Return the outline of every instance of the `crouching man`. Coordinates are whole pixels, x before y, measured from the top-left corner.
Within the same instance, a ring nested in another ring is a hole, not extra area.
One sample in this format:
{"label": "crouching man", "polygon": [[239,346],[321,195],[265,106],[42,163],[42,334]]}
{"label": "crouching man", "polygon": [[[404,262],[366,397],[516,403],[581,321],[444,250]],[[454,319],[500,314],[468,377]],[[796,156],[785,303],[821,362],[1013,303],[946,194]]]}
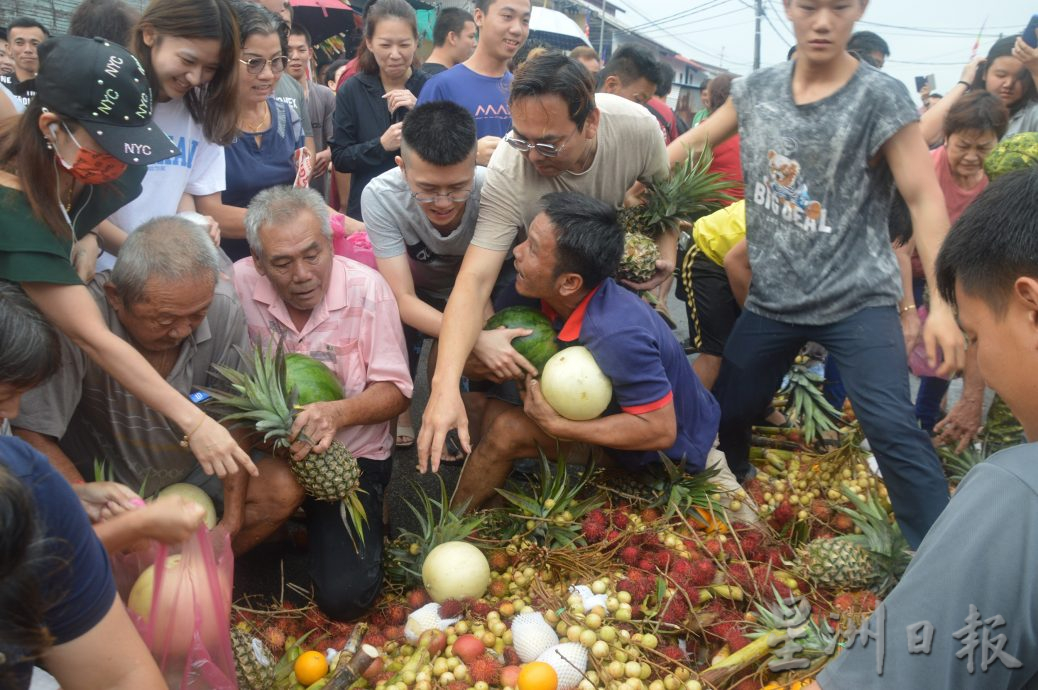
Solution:
{"label": "crouching man", "polygon": [[[65,337],[60,335],[62,366],[52,378],[23,396],[20,415],[11,421],[16,433],[42,453],[70,483],[81,484],[92,477],[94,461],[103,461],[117,482],[148,496],[177,481],[197,485],[212,497],[222,517],[219,524],[231,534],[237,552],[268,535],[299,506],[294,478],[286,465],[268,458],[255,462],[260,476],[249,481],[244,472],[226,477],[206,476],[190,450],[181,445],[183,434],[162,415],[144,405]],[[123,244],[114,268],[97,274],[88,287],[109,329],[135,347],[176,390],[186,396],[203,388],[225,385],[214,371],[214,364],[240,370],[242,363],[237,348],[249,347],[245,319],[232,285],[219,279],[218,254],[206,231],[180,217],[161,217],[145,223]],[[109,501],[110,510],[120,511],[119,501]]]}
{"label": "crouching man", "polygon": [[479,507],[503,485],[516,459],[535,457],[541,448],[551,457],[557,448],[573,461],[593,456],[600,466],[615,465],[635,472],[657,461],[660,451],[692,473],[717,464],[721,472],[717,480],[730,491],[738,488],[720,453],[712,450],[719,422],[719,406],[694,374],[679,342],[659,315],[633,293],[612,280],[620,261],[625,241],[614,209],[602,202],[577,193],[562,192],[545,195],[542,211],[531,223],[526,240],[515,249],[516,289],[522,296],[541,299],[541,308],[553,321],[563,345],[586,346],[605,375],[612,380],[613,400],[600,418],[586,421],[570,421],[558,415],[542,396],[537,379],[527,377],[522,408],[497,400],[488,401],[481,441],[466,462],[453,501],[456,506],[467,500],[472,508]]}
{"label": "crouching man", "polygon": [[360,497],[369,521],[358,551],[341,518],[339,503],[304,499],[309,539],[309,568],[319,606],[325,614],[340,621],[359,617],[375,602],[382,581],[383,497],[390,478],[393,441],[389,422],[406,409],[412,390],[399,313],[392,291],[379,273],[361,264],[333,254],[327,205],[315,190],[277,187],[258,193],[247,210],[245,225],[252,256],[234,264],[234,282],[244,308],[250,340],[267,344],[283,339],[286,351],[303,353],[325,363],[343,383],[344,400],[306,404],[295,420],[296,441],[292,447],[294,461],[302,460],[311,450],[323,453],[334,439],[340,441],[357,458],[361,470]]}

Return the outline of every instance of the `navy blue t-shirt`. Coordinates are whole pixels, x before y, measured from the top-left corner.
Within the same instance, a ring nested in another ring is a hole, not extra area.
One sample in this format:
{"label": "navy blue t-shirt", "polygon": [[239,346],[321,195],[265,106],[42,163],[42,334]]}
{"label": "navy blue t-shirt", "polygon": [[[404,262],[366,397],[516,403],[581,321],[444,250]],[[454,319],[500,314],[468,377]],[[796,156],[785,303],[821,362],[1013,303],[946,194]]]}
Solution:
{"label": "navy blue t-shirt", "polygon": [[[683,460],[687,472],[702,471],[717,434],[720,417],[719,404],[702,385],[692,369],[682,347],[661,317],[636,295],[608,278],[587,296],[564,323],[556,319],[560,342],[584,345],[613,385],[613,399],[605,413],[646,414],[673,402],[676,417],[677,435],[674,445],[665,451],[668,458],[679,463]],[[628,467],[641,467],[658,461],[657,451],[631,451],[610,449],[609,454]],[[552,311],[544,304],[545,312]]]}
{"label": "navy blue t-shirt", "polygon": [[[11,437],[0,437],[0,464],[29,489],[35,503],[38,538],[45,540],[42,556],[31,566],[41,584],[43,600],[47,608],[43,621],[57,645],[72,641],[92,629],[111,609],[117,593],[106,552],[94,533],[77,497],[68,484],[52,467],[46,458],[20,439]],[[7,663],[14,666],[15,688],[29,688],[33,662],[23,659],[24,650],[0,646]]]}
{"label": "navy blue t-shirt", "polygon": [[476,122],[477,137],[492,136],[503,137],[512,129],[512,122],[509,104],[510,87],[513,79],[512,73],[508,71],[501,77],[490,77],[479,74],[470,69],[463,64],[459,64],[430,78],[425,84],[417,101],[418,105],[433,101],[449,101],[459,104],[472,114]]}
{"label": "navy blue t-shirt", "polygon": [[[290,107],[269,97],[267,102],[271,115],[271,127],[259,134],[261,142],[258,147],[254,135],[242,132],[225,150],[226,166],[226,188],[222,195],[222,202],[227,205],[246,208],[256,194],[265,189],[280,185],[292,185],[296,176],[296,164],[293,157],[296,150],[304,146],[305,140],[300,120]],[[221,247],[234,262],[250,254],[246,240],[222,238]]]}

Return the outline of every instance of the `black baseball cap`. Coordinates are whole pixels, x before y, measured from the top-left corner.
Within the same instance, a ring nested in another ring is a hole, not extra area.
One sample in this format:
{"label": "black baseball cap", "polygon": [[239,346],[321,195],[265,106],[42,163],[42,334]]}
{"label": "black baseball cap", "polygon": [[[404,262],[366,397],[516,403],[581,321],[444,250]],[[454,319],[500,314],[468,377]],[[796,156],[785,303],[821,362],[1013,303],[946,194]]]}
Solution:
{"label": "black baseball cap", "polygon": [[39,71],[35,79],[36,97],[42,104],[55,112],[77,120],[101,148],[128,165],[146,165],[178,155],[179,150],[152,120],[153,99],[148,78],[138,60],[123,47],[101,38],[88,38],[73,36],[61,36],[46,40],[39,47]]}

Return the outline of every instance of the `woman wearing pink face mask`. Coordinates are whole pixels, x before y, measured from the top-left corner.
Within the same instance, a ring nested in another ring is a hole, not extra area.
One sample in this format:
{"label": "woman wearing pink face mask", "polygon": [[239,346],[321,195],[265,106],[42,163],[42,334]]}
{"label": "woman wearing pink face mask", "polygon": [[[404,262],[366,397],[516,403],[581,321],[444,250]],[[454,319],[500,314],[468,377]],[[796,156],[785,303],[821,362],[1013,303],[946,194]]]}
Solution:
{"label": "woman wearing pink face mask", "polygon": [[40,66],[36,81],[37,95],[22,115],[0,122],[0,280],[19,283],[47,318],[141,401],[168,416],[184,433],[183,440],[207,473],[223,476],[243,468],[254,474],[255,467],[226,430],[170,386],[135,348],[109,331],[95,302],[72,265],[78,253],[94,257],[100,249],[91,228],[139,194],[147,164],[178,154],[165,133],[151,121],[152,99],[148,78],[136,59],[127,50],[103,40],[64,36],[48,40],[39,47]]}

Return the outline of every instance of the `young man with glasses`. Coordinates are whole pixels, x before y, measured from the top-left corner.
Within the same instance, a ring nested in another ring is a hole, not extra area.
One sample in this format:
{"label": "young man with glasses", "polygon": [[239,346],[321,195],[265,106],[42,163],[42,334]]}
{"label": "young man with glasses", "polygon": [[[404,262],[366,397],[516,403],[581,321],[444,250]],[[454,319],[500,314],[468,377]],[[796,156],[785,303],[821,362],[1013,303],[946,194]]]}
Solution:
{"label": "young man with glasses", "polygon": [[[424,338],[440,338],[444,308],[454,286],[463,259],[474,234],[486,168],[476,166],[476,122],[464,107],[448,101],[438,101],[417,106],[403,121],[400,155],[396,157],[397,167],[378,176],[365,187],[361,197],[362,210],[379,269],[395,295],[403,323],[411,373],[415,377]],[[475,354],[487,358],[506,356],[512,338],[530,332],[522,329],[508,329],[501,331],[482,331],[476,341]],[[415,439],[409,412],[398,421],[397,439]],[[514,281],[514,270],[504,270],[498,281],[499,288]],[[477,366],[468,373],[486,373]],[[486,304],[483,315],[489,315],[490,307]]]}
{"label": "young man with glasses", "polygon": [[[528,60],[516,74],[509,97],[514,129],[504,140],[509,146],[498,148],[487,170],[477,226],[444,315],[438,361],[419,439],[419,466],[437,470],[446,433],[457,427],[463,448],[469,449],[468,421],[458,390],[458,381],[484,322],[481,308],[486,304],[502,267],[522,228],[523,234],[539,211],[544,194],[566,190],[583,193],[615,207],[622,205],[627,191],[638,181],[669,173],[665,145],[657,120],[643,107],[611,94],[596,94],[591,75],[580,63],[566,56],[547,55]],[[497,379],[517,379],[535,371],[527,360],[511,349],[487,364]],[[658,267],[660,277],[673,271],[673,265]]]}

